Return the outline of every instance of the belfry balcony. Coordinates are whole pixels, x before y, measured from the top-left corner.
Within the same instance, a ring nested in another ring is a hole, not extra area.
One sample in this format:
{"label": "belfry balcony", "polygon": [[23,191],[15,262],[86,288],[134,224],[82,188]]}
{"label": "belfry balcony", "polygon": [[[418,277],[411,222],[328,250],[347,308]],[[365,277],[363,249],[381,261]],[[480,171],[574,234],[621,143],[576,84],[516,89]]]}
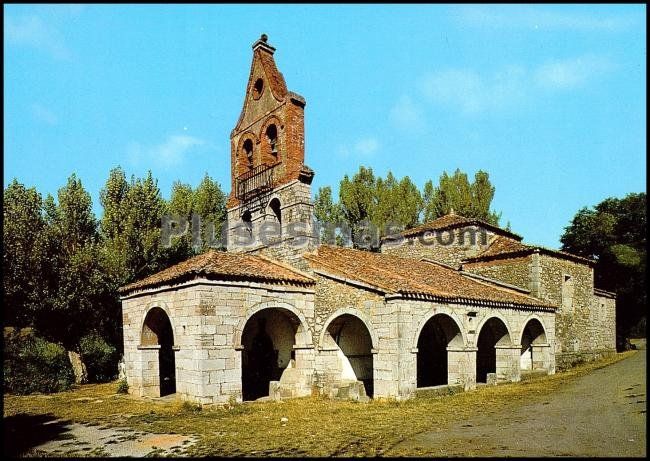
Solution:
{"label": "belfry balcony", "polygon": [[262,164],[255,167],[236,178],[236,198],[241,201],[245,202],[256,196],[257,196],[273,189],[274,170],[280,164],[278,163],[271,165]]}

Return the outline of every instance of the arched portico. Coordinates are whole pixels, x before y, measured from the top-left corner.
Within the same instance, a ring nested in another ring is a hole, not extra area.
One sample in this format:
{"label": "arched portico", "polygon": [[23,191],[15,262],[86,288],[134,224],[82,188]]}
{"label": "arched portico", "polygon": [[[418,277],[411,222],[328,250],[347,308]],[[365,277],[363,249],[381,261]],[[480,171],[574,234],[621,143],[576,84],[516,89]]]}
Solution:
{"label": "arched portico", "polygon": [[528,320],[523,328],[520,342],[521,346],[520,367],[522,371],[544,370],[548,373],[551,369],[550,356],[550,346],[546,334],[546,330],[541,321],[537,318],[533,317]]}
{"label": "arched portico", "polygon": [[330,364],[342,382],[349,381],[363,381],[366,395],[372,397],[374,390],[374,372],[373,347],[374,343],[373,336],[367,322],[354,313],[347,311],[337,311],[328,321],[323,329],[320,342],[321,350],[332,353]]}
{"label": "arched portico", "polygon": [[147,368],[143,369],[143,388],[147,388],[147,394],[154,396],[165,396],[176,392],[176,372],[174,342],[174,332],[168,314],[161,308],[156,306],[150,309],[145,316],[142,327],[139,348],[143,357],[142,363],[148,364]]}
{"label": "arched portico", "polygon": [[503,319],[493,316],[486,319],[478,330],[476,368],[476,382],[487,383],[489,375],[494,374],[496,382],[503,381],[517,381],[520,379],[519,368],[519,348],[513,344],[509,328]]}
{"label": "arched portico", "polygon": [[277,387],[281,395],[285,391],[292,396],[303,392],[307,388],[310,363],[301,353],[311,339],[306,326],[296,312],[286,307],[268,306],[259,306],[250,313],[239,333],[235,334],[235,340],[239,343],[237,348],[241,351],[242,381],[242,400],[252,400],[271,395],[271,382],[278,382]]}
{"label": "arched portico", "polygon": [[462,349],[465,343],[461,329],[457,322],[450,315],[440,313],[431,316],[419,329],[417,344],[417,388],[456,383],[457,366],[449,366],[455,361],[453,355],[455,350]]}

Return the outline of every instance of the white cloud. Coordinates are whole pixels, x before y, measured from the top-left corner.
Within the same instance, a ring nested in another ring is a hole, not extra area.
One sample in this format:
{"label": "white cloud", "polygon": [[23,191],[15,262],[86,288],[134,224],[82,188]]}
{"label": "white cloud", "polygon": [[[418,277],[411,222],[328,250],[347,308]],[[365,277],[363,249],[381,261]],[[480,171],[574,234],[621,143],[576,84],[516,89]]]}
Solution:
{"label": "white cloud", "polygon": [[165,141],[157,145],[148,147],[143,146],[139,143],[132,143],[127,146],[127,154],[131,163],[138,166],[141,162],[154,163],[165,168],[173,167],[182,163],[190,151],[194,148],[205,144],[204,140],[194,137],[186,135],[170,135]]}
{"label": "white cloud", "polygon": [[358,141],[351,144],[341,145],[337,150],[339,156],[348,157],[355,155],[360,156],[369,156],[375,153],[380,148],[380,144],[376,138],[372,137],[367,137],[356,140]]}
{"label": "white cloud", "polygon": [[30,46],[46,52],[56,59],[62,60],[66,60],[70,59],[72,54],[67,46],[63,37],[60,32],[53,27],[47,24],[37,15],[23,17],[18,19],[9,17],[5,18],[5,38],[8,43],[15,45]]}
{"label": "white cloud", "polygon": [[574,89],[584,86],[596,77],[612,70],[615,66],[611,60],[603,56],[589,54],[573,58],[553,60],[529,69],[519,65],[506,66],[490,74],[470,69],[448,69],[425,75],[420,81],[420,89],[427,100],[436,105],[442,106],[469,116],[485,113],[512,110],[539,96],[541,91],[550,91]]}
{"label": "white cloud", "polygon": [[451,69],[428,74],[422,79],[420,87],[424,95],[429,101],[455,109],[466,115],[476,114],[487,111],[504,109],[517,104],[525,97],[525,69],[520,66],[508,66],[491,75],[486,76],[470,69]]}
{"label": "white cloud", "polygon": [[512,5],[503,5],[483,6],[473,5],[454,8],[452,12],[460,23],[471,26],[499,28],[519,28],[549,30],[565,30],[589,32],[614,32],[628,29],[636,24],[637,19],[630,15],[598,15],[590,13],[559,11],[549,7],[544,8],[532,6]]}
{"label": "white cloud", "polygon": [[536,80],[538,84],[544,87],[563,89],[573,88],[584,84],[587,80],[610,70],[613,66],[609,60],[603,57],[589,55],[571,59],[550,61],[544,64],[538,68],[535,74]]}
{"label": "white cloud", "polygon": [[413,101],[411,97],[407,95],[403,95],[392,108],[390,112],[390,119],[395,126],[407,132],[420,132],[425,129],[426,123],[422,111]]}
{"label": "white cloud", "polygon": [[379,146],[379,142],[374,138],[365,138],[357,141],[354,147],[356,152],[363,155],[369,155],[373,153],[378,150]]}
{"label": "white cloud", "polygon": [[58,117],[49,109],[40,104],[36,103],[31,105],[31,110],[32,114],[36,120],[40,121],[52,126],[58,124]]}

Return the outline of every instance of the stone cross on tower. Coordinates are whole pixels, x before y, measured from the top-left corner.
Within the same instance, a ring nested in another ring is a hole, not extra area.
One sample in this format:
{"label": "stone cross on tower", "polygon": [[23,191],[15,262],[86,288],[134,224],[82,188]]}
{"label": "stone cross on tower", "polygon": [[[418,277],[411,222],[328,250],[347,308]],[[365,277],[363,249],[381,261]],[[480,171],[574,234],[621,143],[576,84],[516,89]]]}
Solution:
{"label": "stone cross on tower", "polygon": [[[253,45],[253,57],[242,110],[231,135],[231,192],[227,201],[228,221],[228,250],[253,252],[272,247],[278,251],[271,251],[275,257],[282,257],[286,246],[292,244],[296,237],[311,238],[313,209],[310,186],[315,173],[304,164],[304,116],[305,98],[288,90],[283,76],[276,66],[273,56],[276,49],[270,45],[265,33]],[[313,248],[308,244],[302,251]]]}

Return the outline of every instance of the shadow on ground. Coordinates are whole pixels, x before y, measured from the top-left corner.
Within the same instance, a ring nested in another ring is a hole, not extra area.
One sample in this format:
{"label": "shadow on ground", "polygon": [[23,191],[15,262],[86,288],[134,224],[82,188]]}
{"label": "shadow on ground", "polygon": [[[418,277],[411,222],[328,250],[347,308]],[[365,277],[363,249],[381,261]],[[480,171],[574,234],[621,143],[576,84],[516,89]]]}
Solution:
{"label": "shadow on ground", "polygon": [[20,456],[29,450],[49,441],[64,439],[69,431],[67,427],[68,423],[67,421],[58,420],[55,416],[49,414],[43,415],[19,414],[3,418],[3,455],[13,457]]}

